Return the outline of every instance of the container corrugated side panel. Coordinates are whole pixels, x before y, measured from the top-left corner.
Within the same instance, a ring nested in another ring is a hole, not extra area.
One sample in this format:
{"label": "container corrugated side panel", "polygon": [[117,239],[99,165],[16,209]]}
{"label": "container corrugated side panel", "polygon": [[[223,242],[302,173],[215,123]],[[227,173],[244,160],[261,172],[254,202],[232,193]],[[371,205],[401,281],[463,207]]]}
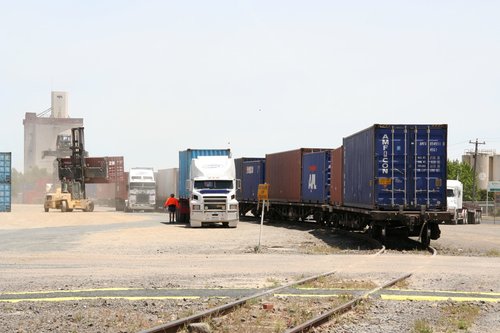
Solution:
{"label": "container corrugated side panel", "polygon": [[0,152],[0,183],[10,183],[11,181],[11,153],[9,152]]}
{"label": "container corrugated side panel", "polygon": [[331,184],[330,193],[331,195],[330,204],[337,206],[343,205],[343,147],[338,148],[333,150],[331,158]]}
{"label": "container corrugated side panel", "polygon": [[189,199],[189,194],[186,188],[186,182],[190,176],[191,160],[200,156],[231,156],[230,149],[187,149],[187,150],[179,152],[179,181],[178,185],[179,197],[185,199]]}
{"label": "container corrugated side panel", "polygon": [[374,141],[374,128],[373,126],[343,139],[344,157],[344,163],[343,167],[344,173],[344,190],[343,197],[345,206],[349,206],[372,209],[375,207],[374,202]]}
{"label": "container corrugated side panel", "polygon": [[329,203],[330,199],[331,171],[331,151],[320,151],[322,152],[305,153],[302,158],[302,190],[301,201],[307,203]]}
{"label": "container corrugated side panel", "polygon": [[0,212],[10,212],[11,210],[11,184],[6,182],[0,182]]}
{"label": "container corrugated side panel", "polygon": [[[264,158],[248,157],[243,157],[241,158],[235,159],[236,179],[240,179],[241,181],[241,188],[236,191],[236,196],[237,200],[247,200],[243,194],[244,190],[245,183],[243,182],[244,172],[245,172],[244,167],[244,163],[254,161],[262,161],[266,159]],[[264,172],[261,173],[264,174]]]}
{"label": "container corrugated side panel", "polygon": [[242,183],[242,189],[241,200],[257,201],[258,185],[265,183],[265,160],[263,159],[243,162],[243,166]]}
{"label": "container corrugated side panel", "polygon": [[363,208],[386,210],[419,210],[423,206],[429,210],[446,210],[447,125],[385,125],[377,124],[369,128],[344,139],[344,205]]}
{"label": "container corrugated side panel", "polygon": [[332,149],[320,148],[301,148],[294,150],[275,153],[266,155],[266,169],[265,173],[266,181],[269,185],[269,200],[273,201],[290,202],[300,202],[301,198],[302,170],[302,155],[305,153],[327,150],[331,150]]}
{"label": "container corrugated side panel", "polygon": [[447,145],[447,125],[376,125],[375,136],[375,204],[378,209],[397,209],[401,207],[405,210],[419,210],[422,206],[429,210],[446,211]]}
{"label": "container corrugated side panel", "polygon": [[265,173],[266,181],[269,185],[269,200],[273,201],[296,202],[300,202],[301,188],[301,177],[302,155],[302,151],[298,148],[297,150],[275,153],[266,155],[266,169]]}

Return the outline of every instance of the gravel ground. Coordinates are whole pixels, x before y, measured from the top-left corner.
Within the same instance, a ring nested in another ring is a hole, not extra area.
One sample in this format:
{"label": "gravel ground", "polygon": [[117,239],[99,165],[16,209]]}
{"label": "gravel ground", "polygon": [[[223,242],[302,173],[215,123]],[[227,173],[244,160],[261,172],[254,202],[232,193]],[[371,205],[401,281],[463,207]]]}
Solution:
{"label": "gravel ground", "polygon": [[[288,225],[280,223],[265,226],[262,248],[256,252],[259,223],[242,222],[237,229],[212,228],[195,230],[179,225],[164,224],[165,216],[161,214],[122,214],[102,208],[93,213],[42,213],[39,206],[15,206],[12,213],[0,215],[0,293],[120,287],[153,288],[241,287],[262,288],[331,270],[336,270],[340,279],[361,279],[381,284],[409,271],[413,273],[405,289],[500,292],[498,252],[500,248],[500,225],[442,226],[442,238],[433,244],[439,251],[438,257],[432,257],[424,250],[411,248],[391,249],[385,254],[373,257],[374,249],[361,240],[313,228],[309,225]],[[0,303],[0,332],[135,332],[229,300],[225,299],[209,299],[151,300],[95,299],[54,302],[38,302]],[[432,328],[431,332],[455,332],[442,323],[443,310],[449,302],[415,302],[372,299],[353,312],[341,316],[335,326],[321,327],[317,332],[413,332],[417,320],[422,320]],[[480,311],[463,332],[498,332],[500,307],[498,303],[475,303],[471,304]]]}

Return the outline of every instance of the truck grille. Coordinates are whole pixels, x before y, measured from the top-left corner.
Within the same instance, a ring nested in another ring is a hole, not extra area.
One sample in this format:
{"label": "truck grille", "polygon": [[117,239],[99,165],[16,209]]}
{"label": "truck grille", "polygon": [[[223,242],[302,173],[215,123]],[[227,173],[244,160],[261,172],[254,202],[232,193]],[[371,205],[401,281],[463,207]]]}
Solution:
{"label": "truck grille", "polygon": [[205,210],[218,210],[216,211],[226,210],[226,197],[224,196],[211,196],[209,197],[204,197],[204,203]]}

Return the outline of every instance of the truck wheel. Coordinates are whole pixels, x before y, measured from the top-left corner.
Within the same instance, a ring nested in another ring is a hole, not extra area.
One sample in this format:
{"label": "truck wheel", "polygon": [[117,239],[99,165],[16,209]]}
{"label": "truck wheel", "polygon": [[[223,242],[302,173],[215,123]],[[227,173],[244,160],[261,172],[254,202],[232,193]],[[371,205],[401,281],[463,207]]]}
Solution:
{"label": "truck wheel", "polygon": [[64,199],[61,203],[61,212],[67,212],[68,208],[68,206],[67,201],[64,201]]}
{"label": "truck wheel", "polygon": [[469,223],[468,220],[469,222],[468,217],[468,212],[465,208],[463,211],[463,224],[467,224]]}

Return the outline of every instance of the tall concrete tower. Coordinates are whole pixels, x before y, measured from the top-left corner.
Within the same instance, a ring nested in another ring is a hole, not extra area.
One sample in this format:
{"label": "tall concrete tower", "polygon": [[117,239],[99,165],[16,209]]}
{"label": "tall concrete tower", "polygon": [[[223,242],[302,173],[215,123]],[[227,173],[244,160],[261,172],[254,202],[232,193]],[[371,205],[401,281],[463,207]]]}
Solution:
{"label": "tall concrete tower", "polygon": [[52,103],[50,109],[40,114],[32,113],[26,113],[23,121],[24,129],[24,173],[36,166],[41,169],[46,169],[51,175],[54,171],[54,162],[56,157],[58,157],[57,140],[59,135],[67,133],[71,128],[83,126],[83,118],[69,118],[68,109],[68,96],[67,92],[52,92],[51,97]]}

